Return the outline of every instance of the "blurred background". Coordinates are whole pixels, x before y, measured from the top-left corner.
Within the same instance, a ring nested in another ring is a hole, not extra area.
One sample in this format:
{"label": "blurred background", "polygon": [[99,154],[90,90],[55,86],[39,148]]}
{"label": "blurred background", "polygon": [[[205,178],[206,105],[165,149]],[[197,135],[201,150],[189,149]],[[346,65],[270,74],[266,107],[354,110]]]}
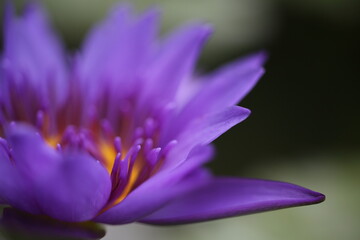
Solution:
{"label": "blurred background", "polygon": [[[178,227],[153,227],[137,224],[107,228],[106,240],[119,239],[244,239],[248,240],[317,239],[360,239],[360,193],[359,189],[360,179],[360,107],[360,66],[359,61],[360,49],[360,1],[356,0],[166,0],[159,1],[136,0],[130,1],[140,11],[155,4],[163,9],[163,32],[167,32],[185,22],[200,20],[211,23],[216,31],[205,49],[198,66],[200,71],[207,72],[248,53],[264,49],[269,52],[269,59],[266,65],[266,73],[257,86],[240,105],[252,109],[251,117],[216,140],[217,158],[208,166],[215,174],[264,178],[292,182],[323,193],[327,196],[327,200],[319,205],[277,211]],[[110,0],[43,0],[44,4],[56,29],[70,51],[77,49],[89,29],[106,14],[116,1]],[[15,1],[20,6],[26,1]]]}

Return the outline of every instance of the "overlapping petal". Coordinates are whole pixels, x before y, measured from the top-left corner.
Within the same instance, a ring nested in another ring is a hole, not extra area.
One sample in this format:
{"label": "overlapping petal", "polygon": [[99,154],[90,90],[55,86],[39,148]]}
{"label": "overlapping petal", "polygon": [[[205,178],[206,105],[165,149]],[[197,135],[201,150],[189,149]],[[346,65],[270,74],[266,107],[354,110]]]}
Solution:
{"label": "overlapping petal", "polygon": [[165,133],[167,138],[174,137],[181,132],[196,119],[201,118],[205,115],[209,116],[210,114],[233,105],[242,100],[253,87],[264,73],[263,64],[266,58],[266,54],[263,52],[254,54],[230,64],[211,74],[203,78],[196,88],[197,88],[191,96],[187,96],[186,104],[180,109],[178,114],[171,119],[172,123]]}
{"label": "overlapping petal", "polygon": [[210,160],[213,154],[213,149],[208,145],[206,146],[198,146],[191,152],[186,160],[180,165],[177,168],[161,172],[152,177],[132,192],[121,202],[115,206],[98,216],[94,221],[111,224],[120,224],[129,223],[140,219],[160,208],[167,203],[178,196],[197,188],[204,184],[206,184],[209,179],[208,173],[200,168],[204,163]]}
{"label": "overlapping petal", "polygon": [[[7,129],[7,139],[12,149],[13,167],[8,175],[12,174],[9,181],[15,181],[13,191],[19,199],[25,198],[19,196],[22,190],[17,190],[19,184],[16,184],[18,178],[24,182],[31,193],[28,201],[34,201],[40,212],[56,219],[73,222],[85,221],[93,218],[103,208],[107,201],[110,193],[111,187],[110,177],[105,169],[101,164],[86,153],[76,152],[59,152],[47,145],[36,131],[29,126],[21,124],[12,124]],[[0,169],[6,171],[2,166]],[[13,201],[20,201],[16,199]]]}
{"label": "overlapping petal", "polygon": [[51,172],[46,181],[38,182],[37,189],[37,199],[44,213],[56,219],[72,222],[78,222],[92,220],[106,204],[110,194],[111,186],[109,175],[103,166],[88,155],[76,153],[70,153],[62,156],[61,163],[58,168]]}
{"label": "overlapping petal", "polygon": [[63,103],[67,96],[68,84],[67,73],[64,54],[61,45],[49,26],[45,15],[40,6],[35,4],[29,5],[22,17],[15,17],[12,7],[9,3],[7,7],[4,30],[4,53],[2,61],[2,66],[6,71],[15,75],[13,80],[18,84],[28,84],[35,91],[41,94],[42,100],[58,106]]}
{"label": "overlapping petal", "polygon": [[[224,109],[224,110],[195,119],[186,129],[181,132],[177,138],[179,143],[174,148],[169,154],[169,157],[165,163],[164,168],[175,166],[183,161],[188,153],[197,145],[205,145],[210,143],[222,134],[235,125],[244,120],[249,116],[250,112],[248,109],[236,106],[232,106]],[[173,127],[177,127],[176,125]]]}
{"label": "overlapping petal", "polygon": [[110,97],[118,97],[120,92],[123,97],[131,93],[136,85],[139,72],[148,64],[154,50],[155,38],[158,26],[159,12],[155,9],[151,9],[138,18],[133,17],[131,11],[131,7],[124,4],[122,4],[114,8],[114,9],[108,18],[93,30],[88,37],[81,52],[78,55],[77,69],[81,86],[89,89],[90,100],[95,97],[104,90],[104,81],[109,83],[110,89],[106,89],[113,95]]}
{"label": "overlapping petal", "polygon": [[164,101],[172,101],[177,93],[180,85],[183,80],[191,76],[194,70],[197,59],[205,42],[210,35],[212,31],[211,27],[203,24],[195,24],[184,27],[175,32],[166,39],[167,41],[160,47],[155,59],[148,69],[144,77],[146,81],[143,82],[143,97],[147,97],[150,93],[150,97],[154,98],[161,103]]}

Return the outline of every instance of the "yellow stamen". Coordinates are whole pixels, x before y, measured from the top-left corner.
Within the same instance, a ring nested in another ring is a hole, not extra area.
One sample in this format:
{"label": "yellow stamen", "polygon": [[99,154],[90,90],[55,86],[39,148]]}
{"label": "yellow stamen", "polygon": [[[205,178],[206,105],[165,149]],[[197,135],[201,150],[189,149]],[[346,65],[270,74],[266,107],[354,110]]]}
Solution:
{"label": "yellow stamen", "polygon": [[46,137],[45,140],[48,145],[54,148],[56,147],[59,142],[61,138],[60,136],[56,135],[54,136]]}
{"label": "yellow stamen", "polygon": [[117,154],[113,146],[107,142],[103,141],[99,144],[100,151],[103,157],[105,162],[104,164],[106,168],[109,173],[110,174],[113,168],[115,160]]}

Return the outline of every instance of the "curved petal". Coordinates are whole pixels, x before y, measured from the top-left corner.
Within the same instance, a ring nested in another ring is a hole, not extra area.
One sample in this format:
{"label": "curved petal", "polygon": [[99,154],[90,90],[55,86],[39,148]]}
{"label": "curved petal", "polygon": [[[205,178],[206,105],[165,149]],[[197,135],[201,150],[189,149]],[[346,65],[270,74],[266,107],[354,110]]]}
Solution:
{"label": "curved petal", "polygon": [[48,172],[52,171],[52,169],[56,168],[61,159],[60,154],[53,149],[48,146],[34,128],[29,125],[18,123],[12,123],[5,128],[5,132],[6,138],[12,150],[12,155],[14,163],[19,172],[24,176],[29,179],[37,177],[33,180],[37,180],[42,181],[42,179],[47,177]]}
{"label": "curved petal", "polygon": [[47,182],[47,176],[57,165],[60,160],[60,156],[52,149],[48,147],[34,128],[24,124],[13,123],[5,127],[5,133],[8,144],[11,149],[11,161],[6,161],[2,164],[0,169],[2,172],[1,177],[4,177],[0,183],[1,187],[9,189],[9,191],[4,191],[4,196],[10,205],[25,211],[32,213],[41,213],[41,207],[37,201],[36,191],[38,183]]}
{"label": "curved petal", "polygon": [[[263,74],[264,70],[262,66],[266,58],[264,51],[239,60],[228,65],[207,76],[199,83],[198,90],[194,92],[193,96],[188,98],[187,103],[181,110],[179,114],[174,117],[172,124],[167,132],[168,135],[174,136],[183,130],[192,121],[198,117],[211,113],[217,112],[222,109],[236,104],[243,99],[254,86]],[[187,87],[191,87],[188,83]],[[178,126],[175,128],[172,126]]]}
{"label": "curved petal", "polygon": [[121,224],[133,222],[153,212],[161,207],[172,199],[180,195],[197,188],[206,183],[209,179],[209,175],[200,168],[200,166],[210,159],[213,154],[213,149],[209,146],[199,146],[193,150],[188,159],[181,165],[170,171],[162,171],[152,177],[137,188],[126,197],[122,202],[95,218],[95,221],[103,223],[114,224]]}
{"label": "curved petal", "polygon": [[292,184],[281,182],[252,179],[220,178],[216,178],[205,186],[195,191],[177,199],[161,209],[146,217],[139,222],[164,225],[173,224],[181,224],[211,220],[220,218],[236,216],[253,213],[289,207],[305,205],[318,203],[323,201],[325,196],[319,193]]}
{"label": "curved petal", "polygon": [[65,221],[76,222],[89,220],[94,217],[107,201],[110,193],[111,187],[110,177],[104,167],[89,155],[82,153],[61,153],[56,151],[45,143],[33,128],[29,126],[21,124],[13,124],[6,128],[6,133],[8,141],[12,149],[12,154],[16,170],[21,178],[25,179],[29,190],[33,194],[37,204],[43,213],[56,219]]}
{"label": "curved petal", "polygon": [[232,106],[213,114],[206,115],[200,118],[198,118],[193,122],[177,137],[178,143],[170,153],[168,158],[167,158],[163,168],[171,167],[175,166],[185,159],[188,153],[192,150],[194,146],[208,144],[217,138],[222,134],[235,125],[244,120],[249,116],[251,110],[237,106]]}
{"label": "curved petal", "polygon": [[199,109],[199,106],[204,106],[201,108],[203,112],[212,112],[222,108],[236,104],[244,98],[255,85],[263,74],[264,74],[263,63],[266,57],[265,53],[260,52],[234,62],[220,69],[208,76],[205,76],[203,81],[206,81],[206,85],[195,94],[193,98],[185,109],[185,111],[194,112],[195,109]]}
{"label": "curved petal", "polygon": [[31,213],[36,214],[40,213],[40,210],[36,204],[35,195],[33,191],[32,185],[21,175],[16,167],[10,158],[9,154],[9,150],[4,144],[0,143],[0,199],[3,204],[8,204],[14,207]]}
{"label": "curved petal", "polygon": [[64,155],[59,166],[50,174],[46,180],[38,184],[37,193],[37,199],[44,213],[49,216],[63,221],[76,222],[86,221],[92,219],[104,206],[108,200],[111,188],[110,178],[106,170],[101,164],[91,157],[84,154],[76,153],[73,153]]}

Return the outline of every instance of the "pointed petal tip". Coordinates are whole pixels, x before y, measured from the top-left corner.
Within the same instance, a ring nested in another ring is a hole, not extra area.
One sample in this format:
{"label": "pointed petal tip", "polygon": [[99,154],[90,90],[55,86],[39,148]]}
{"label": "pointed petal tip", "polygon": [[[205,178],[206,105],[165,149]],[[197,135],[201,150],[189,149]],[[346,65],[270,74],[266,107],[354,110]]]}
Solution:
{"label": "pointed petal tip", "polygon": [[40,11],[44,8],[36,1],[28,1],[30,2],[26,3],[24,10],[25,10],[25,13],[29,14]]}
{"label": "pointed petal tip", "polygon": [[306,205],[315,204],[323,202],[326,200],[326,196],[324,194],[310,190],[307,191],[309,191],[309,195],[310,195],[314,198],[311,200],[306,204],[303,205]]}
{"label": "pointed petal tip", "polygon": [[133,14],[134,8],[133,10],[133,5],[128,2],[120,2],[115,4],[114,4],[111,9],[108,15],[108,17],[111,16],[116,16],[125,14],[125,15],[129,16]]}
{"label": "pointed petal tip", "polygon": [[162,9],[160,5],[155,5],[148,8],[148,9],[141,13],[141,15],[144,15],[150,18],[160,18],[162,15]]}
{"label": "pointed petal tip", "polygon": [[210,23],[202,22],[191,22],[193,23],[189,23],[182,27],[181,27],[179,33],[182,29],[185,32],[187,32],[194,37],[197,38],[202,42],[206,41],[212,34],[213,32],[213,28],[211,24]]}
{"label": "pointed petal tip", "polygon": [[239,68],[237,69],[247,72],[244,70],[246,70],[250,71],[255,69],[256,70],[262,69],[263,72],[264,70],[263,65],[264,65],[268,58],[268,52],[265,50],[262,50],[255,52],[245,56],[233,62],[235,64],[233,65],[229,65],[232,67]]}
{"label": "pointed petal tip", "polygon": [[242,107],[241,110],[242,114],[246,116],[245,118],[247,118],[250,114],[251,116],[251,110],[247,108]]}
{"label": "pointed petal tip", "polygon": [[214,31],[213,26],[209,23],[201,23],[198,25],[198,29],[200,33],[201,37],[203,40],[204,41],[208,39],[213,33]]}
{"label": "pointed petal tip", "polygon": [[237,124],[243,121],[249,117],[251,113],[251,110],[247,108],[239,106],[230,106],[232,107],[228,107],[226,111],[223,112],[227,119],[231,119],[232,118],[237,121],[236,124]]}
{"label": "pointed petal tip", "polygon": [[161,209],[142,219],[140,222],[155,225],[175,225],[206,221],[230,217],[245,215],[262,212],[286,208],[316,204],[325,200],[325,195],[290,183],[256,179],[226,178],[215,178],[210,184],[184,196],[180,197]]}
{"label": "pointed petal tip", "polygon": [[261,65],[265,64],[265,63],[268,59],[269,58],[269,54],[267,50],[261,50],[257,52],[253,55],[256,56],[259,60],[259,65]]}
{"label": "pointed petal tip", "polygon": [[211,24],[210,24],[203,22],[191,22],[181,27],[177,30],[170,34],[175,34],[172,36],[177,36],[178,39],[181,39],[181,37],[178,37],[182,35],[183,39],[187,39],[195,46],[199,47],[205,44],[206,42],[211,36],[213,32],[213,28],[212,28]]}
{"label": "pointed petal tip", "polygon": [[13,20],[14,16],[14,7],[13,3],[9,0],[7,0],[5,3],[4,10],[3,8],[2,12],[4,15],[4,20],[3,24],[5,33],[3,34],[6,35],[6,32],[10,26],[9,26]]}
{"label": "pointed petal tip", "polygon": [[36,1],[28,1],[25,5],[22,17],[25,19],[33,19],[31,20],[37,19],[41,19],[40,21],[44,22],[42,23],[47,23],[49,20],[47,12],[45,8],[40,2]]}

